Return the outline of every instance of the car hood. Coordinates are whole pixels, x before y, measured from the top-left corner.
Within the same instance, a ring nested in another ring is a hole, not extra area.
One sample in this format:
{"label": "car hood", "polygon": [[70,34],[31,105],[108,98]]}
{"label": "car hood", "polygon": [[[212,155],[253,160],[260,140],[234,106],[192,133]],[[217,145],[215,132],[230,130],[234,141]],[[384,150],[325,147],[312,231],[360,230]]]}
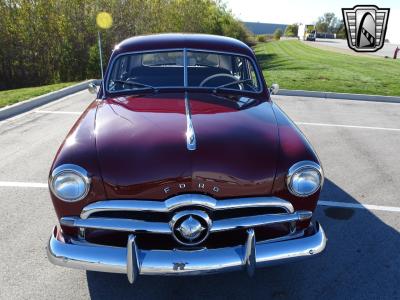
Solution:
{"label": "car hood", "polygon": [[97,108],[95,132],[99,163],[107,197],[111,199],[165,199],[174,195],[184,193],[205,193],[217,198],[247,196],[267,195],[271,193],[277,166],[277,157],[279,149],[279,139],[276,121],[270,102],[258,102],[257,100],[238,96],[224,97],[201,93],[188,93],[194,131],[196,136],[197,147],[194,151],[187,150],[186,139],[187,120],[185,110],[184,94],[163,93],[162,94],[109,98],[101,102]]}

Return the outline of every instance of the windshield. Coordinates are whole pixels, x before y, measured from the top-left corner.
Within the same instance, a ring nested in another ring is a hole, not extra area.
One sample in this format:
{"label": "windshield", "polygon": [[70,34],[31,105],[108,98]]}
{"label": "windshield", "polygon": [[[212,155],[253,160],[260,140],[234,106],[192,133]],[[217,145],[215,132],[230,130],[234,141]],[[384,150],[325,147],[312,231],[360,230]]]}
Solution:
{"label": "windshield", "polygon": [[[260,92],[260,83],[253,64],[250,59],[239,55],[199,51],[167,51],[125,54],[117,58],[113,64],[106,86],[109,92],[119,92],[140,90],[147,89],[170,88],[200,88],[218,90],[232,90],[252,92]],[[186,62],[184,58],[186,52]]]}

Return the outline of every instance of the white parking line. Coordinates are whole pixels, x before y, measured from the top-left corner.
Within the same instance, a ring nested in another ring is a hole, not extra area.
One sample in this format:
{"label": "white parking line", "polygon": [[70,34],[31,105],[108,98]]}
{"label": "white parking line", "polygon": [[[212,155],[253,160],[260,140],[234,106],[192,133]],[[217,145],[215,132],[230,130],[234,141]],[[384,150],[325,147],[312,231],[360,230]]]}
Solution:
{"label": "white parking line", "polygon": [[[52,106],[56,104],[69,99],[76,96],[87,92],[87,90],[83,90],[78,92],[64,97],[41,106],[41,108],[47,108]],[[27,115],[36,112],[32,110],[30,110],[28,111],[23,113],[0,121],[0,125],[2,124],[6,124],[8,123],[19,119],[22,118]]]}
{"label": "white parking line", "polygon": [[[377,127],[365,126],[351,125],[335,124],[321,123],[299,122],[294,122],[299,125],[311,126],[332,127],[350,128],[359,129],[379,130],[392,131],[400,131],[400,128]],[[46,114],[58,114],[77,115],[81,115],[82,113],[83,112],[65,111],[58,111],[40,110],[36,110],[33,112],[37,113]]]}
{"label": "white parking line", "polygon": [[330,201],[324,201],[320,200],[319,202],[318,200],[318,205],[323,206],[339,207],[346,208],[354,208],[359,209],[376,210],[383,211],[396,212],[400,212],[400,207],[388,206],[383,206],[367,204],[361,204],[349,203]]}
{"label": "white parking line", "polygon": [[37,110],[33,112],[36,112],[34,113],[50,114],[67,114],[80,115],[83,113],[79,112],[65,111],[55,111],[41,110]]}
{"label": "white parking line", "polygon": [[0,187],[18,187],[37,188],[47,188],[48,186],[48,184],[44,183],[24,182],[16,182],[0,181]]}
{"label": "white parking line", "polygon": [[[373,210],[393,212],[400,212],[400,207],[390,206],[384,206],[368,204],[361,204],[340,202],[321,200],[317,202],[319,206],[341,207],[342,208],[353,208],[358,209]],[[0,181],[0,187],[13,187],[36,188],[48,188],[48,184],[46,183],[21,182],[16,182]]]}
{"label": "white parking line", "polygon": [[358,129],[364,129],[377,130],[396,131],[400,131],[400,128],[396,128],[378,127],[363,126],[351,125],[333,124],[321,123],[317,123],[299,122],[295,122],[296,124],[301,125],[314,126],[333,127],[353,128]]}

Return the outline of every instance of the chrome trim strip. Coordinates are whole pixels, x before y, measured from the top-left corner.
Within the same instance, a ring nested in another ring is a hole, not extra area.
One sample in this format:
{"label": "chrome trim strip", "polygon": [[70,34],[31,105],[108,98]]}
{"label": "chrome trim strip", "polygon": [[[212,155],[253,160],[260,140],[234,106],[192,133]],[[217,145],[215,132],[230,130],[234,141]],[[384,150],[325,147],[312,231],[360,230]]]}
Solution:
{"label": "chrome trim strip", "polygon": [[[250,228],[268,225],[280,223],[287,223],[296,222],[304,219],[299,218],[303,215],[302,212],[295,212],[291,214],[269,214],[250,216],[233,218],[218,220],[213,221],[212,227],[210,228],[210,232],[212,233],[231,230],[245,228]],[[309,216],[311,219],[312,212],[306,212],[310,213]]]}
{"label": "chrome trim strip", "polygon": [[219,200],[209,196],[198,194],[183,194],[168,199],[164,201],[148,200],[108,200],[95,202],[90,204],[83,208],[80,216],[82,219],[86,219],[95,213],[106,211],[133,211],[156,212],[169,212],[179,208],[190,206],[199,206],[207,208],[211,210],[221,210],[246,208],[269,207],[276,207],[284,209],[288,213],[293,213],[294,211],[293,205],[288,201],[275,197],[257,197],[235,198]]}
{"label": "chrome trim strip", "polygon": [[150,222],[139,220],[128,219],[114,218],[94,218],[82,219],[78,217],[64,217],[60,219],[60,224],[66,226],[71,227],[75,227],[95,229],[112,230],[128,232],[156,233],[159,234],[172,234],[171,229],[168,223],[156,222]]}
{"label": "chrome trim strip", "polygon": [[196,150],[197,146],[196,138],[192,120],[191,113],[190,104],[188,94],[189,93],[185,92],[185,110],[187,127],[186,130],[186,142],[188,151],[192,151]]}
{"label": "chrome trim strip", "polygon": [[[138,273],[146,275],[196,275],[243,269],[247,267],[244,264],[244,246],[238,246],[215,249],[205,249],[193,251],[176,250],[137,250],[139,268]],[[47,251],[48,259],[54,264],[66,267],[115,273],[127,273],[127,248],[113,247],[80,242],[76,244],[61,237],[59,241],[56,236],[63,234],[55,229],[48,242]],[[255,244],[255,256],[256,267],[262,267],[289,261],[298,258],[308,257],[320,253],[325,249],[327,240],[323,228],[316,223],[315,233],[311,235],[284,241],[269,243],[260,242]]]}
{"label": "chrome trim strip", "polygon": [[127,259],[126,257],[127,263],[126,268],[128,280],[131,284],[138,278],[140,271],[139,267],[138,250],[135,240],[135,236],[133,235],[129,235],[127,245]]}
{"label": "chrome trim strip", "polygon": [[[191,112],[189,99],[187,90],[186,92],[185,90],[185,94],[184,101],[185,105],[186,123],[187,123],[186,130],[186,143],[188,151],[192,151],[196,150],[196,138],[192,120],[191,116]],[[187,49],[185,48],[183,49],[184,73],[184,88],[187,89],[188,87],[188,68],[187,70],[188,64]]]}
{"label": "chrome trim strip", "polygon": [[[155,222],[150,222],[139,220],[115,218],[104,218],[98,217],[94,218],[82,219],[78,217],[64,217],[60,219],[60,224],[65,226],[72,227],[111,230],[129,232],[158,233],[156,234],[173,234],[174,225],[177,219],[184,215],[190,215],[190,214],[202,216],[207,223],[209,232],[212,233],[245,228],[251,228],[280,223],[293,223],[306,220],[312,218],[312,212],[308,211],[298,211],[293,213],[275,214],[267,214],[250,216],[233,218],[211,221],[205,212],[194,210],[192,211],[182,211],[177,213],[169,223]],[[207,236],[201,240],[203,241]]]}

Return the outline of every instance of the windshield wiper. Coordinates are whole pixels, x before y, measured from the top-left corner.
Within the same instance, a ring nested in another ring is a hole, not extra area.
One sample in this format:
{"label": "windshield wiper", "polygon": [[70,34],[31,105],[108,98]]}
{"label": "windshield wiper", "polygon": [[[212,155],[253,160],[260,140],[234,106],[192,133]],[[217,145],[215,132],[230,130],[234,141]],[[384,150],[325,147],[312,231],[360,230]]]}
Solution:
{"label": "windshield wiper", "polygon": [[152,91],[156,91],[158,90],[154,87],[153,86],[138,82],[130,80],[125,81],[123,80],[113,80],[114,83],[127,84],[133,86],[137,86],[141,87],[140,90],[147,89],[154,90]]}
{"label": "windshield wiper", "polygon": [[239,80],[233,81],[229,83],[218,86],[213,88],[213,91],[216,92],[219,90],[220,90],[235,84],[245,83],[251,81],[252,83],[252,79],[242,79],[244,80]]}

